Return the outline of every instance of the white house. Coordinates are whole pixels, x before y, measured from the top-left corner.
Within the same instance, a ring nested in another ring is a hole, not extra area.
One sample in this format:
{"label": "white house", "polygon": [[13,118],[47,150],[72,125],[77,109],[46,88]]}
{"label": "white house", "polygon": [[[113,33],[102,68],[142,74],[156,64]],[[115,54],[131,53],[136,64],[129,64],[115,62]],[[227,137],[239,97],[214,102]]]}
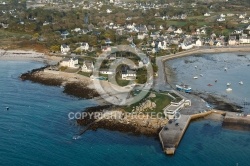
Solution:
{"label": "white house", "polygon": [[111,70],[105,69],[101,69],[99,70],[100,74],[113,75],[115,72]]}
{"label": "white house", "polygon": [[81,43],[81,46],[78,48],[81,50],[85,50],[85,51],[89,50],[89,44],[85,42]]}
{"label": "white house", "polygon": [[200,29],[198,27],[196,30],[196,34],[199,35],[201,34]]}
{"label": "white house", "polygon": [[210,13],[205,13],[204,16],[206,17],[210,16]]}
{"label": "white house", "polygon": [[203,42],[199,39],[197,40],[196,41],[195,46],[199,47],[203,45]]}
{"label": "white house", "polygon": [[94,68],[94,65],[92,61],[84,61],[82,67],[82,71],[85,72],[92,72]]}
{"label": "white house", "polygon": [[154,41],[151,43],[152,48],[153,47],[155,47],[155,45],[156,45]]}
{"label": "white house", "polygon": [[106,12],[108,13],[112,13],[112,10],[111,9],[107,9]]}
{"label": "white house", "polygon": [[245,17],[245,16],[241,14],[239,17],[240,19],[244,19]]}
{"label": "white house", "polygon": [[223,18],[226,16],[223,14],[221,14],[220,17]]}
{"label": "white house", "polygon": [[165,50],[168,49],[166,41],[161,41],[163,42],[158,42],[158,48],[161,49]]}
{"label": "white house", "polygon": [[138,39],[142,40],[146,38],[147,36],[148,38],[148,34],[144,33],[138,33],[137,38]]}
{"label": "white house", "polygon": [[219,46],[218,47],[222,46],[222,43],[220,41],[216,41],[215,44],[215,46]]}
{"label": "white house", "polygon": [[216,20],[219,22],[221,22],[226,21],[224,20],[226,19],[221,17]]}
{"label": "white house", "polygon": [[70,51],[70,47],[68,45],[64,44],[62,45],[61,46],[61,53],[66,54]]}
{"label": "white house", "polygon": [[191,43],[181,43],[181,48],[185,50],[193,48],[193,44]]}
{"label": "white house", "polygon": [[250,37],[248,36],[246,35],[248,34],[241,34],[243,35],[239,36],[239,43],[242,44],[250,44]]}
{"label": "white house", "polygon": [[122,79],[125,80],[135,80],[136,78],[136,71],[132,70],[127,70],[123,72],[122,73]]}
{"label": "white house", "polygon": [[205,35],[206,33],[206,29],[202,29],[200,32],[200,33]]}
{"label": "white house", "polygon": [[78,68],[79,67],[78,63],[78,59],[76,58],[65,58],[60,62],[60,66],[62,66],[72,68]]}
{"label": "white house", "polygon": [[229,36],[228,44],[231,45],[237,45],[238,43],[236,39],[236,36]]}
{"label": "white house", "polygon": [[174,33],[179,34],[183,33],[182,29],[180,28],[179,28],[175,31],[174,32]]}

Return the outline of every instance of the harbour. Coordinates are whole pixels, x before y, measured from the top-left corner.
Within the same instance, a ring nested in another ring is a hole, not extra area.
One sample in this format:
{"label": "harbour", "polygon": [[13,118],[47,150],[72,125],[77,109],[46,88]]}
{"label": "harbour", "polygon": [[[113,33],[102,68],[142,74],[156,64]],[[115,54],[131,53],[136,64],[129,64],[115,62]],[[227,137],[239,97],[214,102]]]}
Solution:
{"label": "harbour", "polygon": [[197,114],[189,115],[181,115],[179,119],[176,119],[170,122],[164,127],[162,129],[159,134],[159,136],[164,152],[168,155],[172,155],[174,154],[184,135],[188,127],[191,122],[197,119],[204,118],[209,115],[214,114],[218,114],[223,116],[224,117],[223,122],[223,127],[236,130],[244,130],[249,131],[250,127],[250,115],[228,112],[217,110],[212,110],[210,111],[209,111]]}

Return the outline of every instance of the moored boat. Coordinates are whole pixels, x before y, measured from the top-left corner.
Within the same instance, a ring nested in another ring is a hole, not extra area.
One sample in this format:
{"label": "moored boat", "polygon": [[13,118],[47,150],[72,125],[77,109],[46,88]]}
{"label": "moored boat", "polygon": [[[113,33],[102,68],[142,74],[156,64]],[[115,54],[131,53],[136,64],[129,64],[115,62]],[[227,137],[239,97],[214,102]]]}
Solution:
{"label": "moored boat", "polygon": [[192,89],[190,86],[186,85],[176,85],[176,89],[180,91],[183,91],[187,93],[190,93]]}

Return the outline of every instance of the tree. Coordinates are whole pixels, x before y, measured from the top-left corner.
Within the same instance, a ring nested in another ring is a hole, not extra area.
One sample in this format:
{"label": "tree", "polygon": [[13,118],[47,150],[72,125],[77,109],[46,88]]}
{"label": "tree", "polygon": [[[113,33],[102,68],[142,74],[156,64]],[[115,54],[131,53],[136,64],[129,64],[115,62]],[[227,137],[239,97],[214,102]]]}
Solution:
{"label": "tree", "polygon": [[60,51],[60,46],[58,45],[54,45],[50,47],[50,51],[55,52],[53,53],[58,52]]}

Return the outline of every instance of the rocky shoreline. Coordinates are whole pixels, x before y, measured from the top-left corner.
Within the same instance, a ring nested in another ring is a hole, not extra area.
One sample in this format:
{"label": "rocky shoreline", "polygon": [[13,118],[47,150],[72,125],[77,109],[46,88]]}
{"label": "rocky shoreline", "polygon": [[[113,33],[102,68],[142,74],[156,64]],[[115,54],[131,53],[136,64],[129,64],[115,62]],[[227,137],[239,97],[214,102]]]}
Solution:
{"label": "rocky shoreline", "polygon": [[214,105],[214,109],[225,111],[232,112],[244,112],[241,110],[243,107],[236,104],[230,103],[226,101],[226,100],[222,98],[211,94],[199,93],[200,92],[194,93],[195,92],[191,93],[203,99],[204,100],[208,103],[212,105]]}
{"label": "rocky shoreline", "polygon": [[[104,110],[110,112],[117,113],[124,116],[117,118],[105,118],[101,119],[95,118],[94,119],[87,116],[80,120],[76,120],[78,125],[88,127],[88,130],[96,130],[100,128],[128,133],[131,133],[135,135],[143,135],[157,137],[159,132],[164,125],[168,123],[168,119],[163,119],[151,118],[147,116],[143,117],[135,118],[134,115],[126,112],[120,107],[115,107],[111,105],[102,105],[104,106],[99,106],[87,108],[84,112],[87,112],[91,115],[97,113],[103,113]],[[93,87],[89,87],[90,83],[91,85],[89,78],[85,79],[76,78],[76,74],[75,76],[74,73],[63,73],[68,75],[52,74],[43,71],[48,67],[46,66],[41,68],[30,71],[21,75],[20,78],[24,81],[28,80],[37,83],[50,86],[60,86],[64,88],[63,92],[67,94],[79,98],[92,99],[100,96]],[[229,111],[238,112],[240,107],[226,102],[216,97],[205,94],[200,93],[195,95],[216,106],[217,109]]]}
{"label": "rocky shoreline", "polygon": [[[85,116],[80,119],[77,120],[77,124],[81,126],[85,126],[87,128],[83,131],[88,130],[94,130],[94,131],[100,128],[105,129],[107,129],[113,131],[118,131],[126,133],[130,133],[134,135],[143,135],[151,137],[158,137],[158,133],[162,128],[168,121],[167,119],[158,119],[140,115],[135,115],[127,113],[121,108],[117,107],[114,107],[110,105],[105,105],[107,106],[100,106],[87,108],[84,112]],[[103,115],[101,116],[94,116],[96,115]],[[80,135],[84,133],[80,132]]]}
{"label": "rocky shoreline", "polygon": [[96,90],[89,87],[89,82],[86,80],[80,80],[76,77],[73,76],[68,78],[64,76],[53,74],[43,72],[45,71],[43,70],[47,68],[47,66],[39,68],[38,68],[23,74],[20,77],[21,80],[24,81],[28,80],[34,82],[34,83],[38,83],[49,86],[60,86],[64,88],[63,93],[79,98],[88,99],[92,99],[95,97],[99,97],[99,95],[97,91]]}

